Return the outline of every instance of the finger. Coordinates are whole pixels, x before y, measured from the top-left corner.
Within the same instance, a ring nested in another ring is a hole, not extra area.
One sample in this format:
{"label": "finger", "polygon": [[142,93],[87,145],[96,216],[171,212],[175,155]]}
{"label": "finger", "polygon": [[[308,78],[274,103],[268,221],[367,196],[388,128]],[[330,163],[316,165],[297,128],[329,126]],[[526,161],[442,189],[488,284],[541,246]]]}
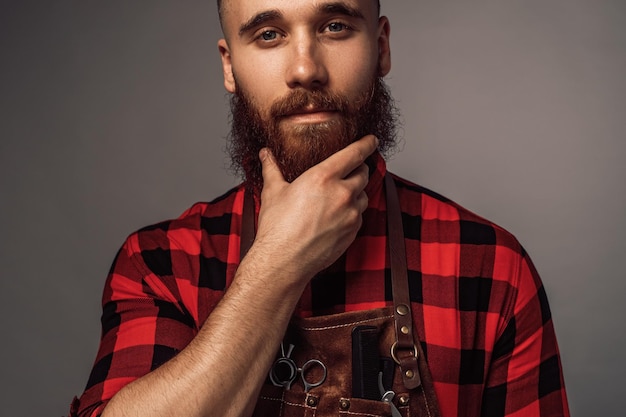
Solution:
{"label": "finger", "polygon": [[342,149],[317,165],[330,173],[335,173],[341,178],[345,178],[360,165],[374,152],[378,145],[378,139],[372,135],[367,135]]}
{"label": "finger", "polygon": [[272,153],[267,148],[263,148],[259,153],[259,157],[261,161],[262,167],[263,186],[264,190],[267,187],[277,183],[284,183],[285,181],[283,176]]}
{"label": "finger", "polygon": [[351,187],[355,190],[359,192],[363,190],[369,181],[369,167],[366,163],[362,163],[349,174],[344,178],[347,185]]}
{"label": "finger", "polygon": [[356,202],[356,206],[358,210],[359,210],[361,214],[367,209],[369,203],[369,199],[368,196],[365,191],[361,191],[357,197]]}

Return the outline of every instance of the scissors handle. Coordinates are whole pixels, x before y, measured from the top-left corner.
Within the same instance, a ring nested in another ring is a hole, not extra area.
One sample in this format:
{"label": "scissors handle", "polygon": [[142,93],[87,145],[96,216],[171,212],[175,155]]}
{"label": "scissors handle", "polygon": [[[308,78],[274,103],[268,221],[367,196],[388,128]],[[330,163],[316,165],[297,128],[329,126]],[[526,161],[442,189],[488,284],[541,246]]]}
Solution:
{"label": "scissors handle", "polygon": [[[305,362],[301,368],[298,368],[295,361],[290,356],[295,345],[290,344],[286,353],[282,342],[281,344],[281,352],[282,356],[275,361],[269,372],[269,379],[273,385],[289,389],[299,373],[303,382],[305,393],[311,389],[321,385],[326,380],[327,374],[327,367],[319,360],[315,359],[311,359]],[[320,367],[322,371],[321,377],[315,381],[311,382],[306,378],[314,367]]]}
{"label": "scissors handle", "polygon": [[273,385],[285,388],[290,389],[291,385],[296,378],[299,370],[293,360],[287,357],[282,357],[277,359],[270,370],[269,377]]}
{"label": "scissors handle", "polygon": [[[319,360],[315,359],[311,359],[306,362],[303,365],[299,370],[304,387],[304,391],[307,392],[312,388],[318,387],[323,384],[326,379],[327,375],[327,369],[325,365]],[[315,381],[311,382],[307,380],[307,375],[310,370],[315,367],[320,367],[322,370],[322,376]]]}

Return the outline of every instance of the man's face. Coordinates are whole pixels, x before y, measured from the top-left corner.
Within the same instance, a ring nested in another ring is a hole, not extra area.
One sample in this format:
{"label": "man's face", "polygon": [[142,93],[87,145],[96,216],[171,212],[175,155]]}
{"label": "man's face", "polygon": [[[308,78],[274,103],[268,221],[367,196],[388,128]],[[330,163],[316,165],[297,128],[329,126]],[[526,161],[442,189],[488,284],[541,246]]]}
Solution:
{"label": "man's face", "polygon": [[315,1],[308,0],[225,0],[222,9],[222,22],[225,38],[219,41],[226,90],[234,94],[233,109],[233,136],[239,131],[247,132],[246,141],[257,141],[245,144],[254,154],[243,158],[255,158],[260,147],[267,146],[272,150],[287,180],[291,181],[305,170],[358,138],[360,124],[374,93],[377,78],[386,75],[390,68],[389,45],[389,25],[386,18],[378,18],[376,1],[370,0]]}

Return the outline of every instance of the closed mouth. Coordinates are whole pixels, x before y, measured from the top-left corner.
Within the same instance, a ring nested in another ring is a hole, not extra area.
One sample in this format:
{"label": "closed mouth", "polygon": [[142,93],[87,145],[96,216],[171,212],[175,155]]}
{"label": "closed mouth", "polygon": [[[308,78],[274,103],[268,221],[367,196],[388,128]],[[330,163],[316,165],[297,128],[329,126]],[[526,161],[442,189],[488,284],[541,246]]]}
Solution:
{"label": "closed mouth", "polygon": [[323,108],[319,107],[314,107],[306,106],[290,111],[283,115],[283,117],[288,117],[293,116],[313,114],[320,113],[333,113],[337,111],[336,109]]}

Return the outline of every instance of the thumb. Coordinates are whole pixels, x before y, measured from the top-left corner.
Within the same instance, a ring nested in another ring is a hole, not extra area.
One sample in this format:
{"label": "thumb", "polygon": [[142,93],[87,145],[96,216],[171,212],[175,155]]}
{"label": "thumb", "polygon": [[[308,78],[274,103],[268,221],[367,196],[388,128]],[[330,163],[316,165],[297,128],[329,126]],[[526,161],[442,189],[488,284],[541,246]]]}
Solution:
{"label": "thumb", "polygon": [[278,183],[284,183],[285,181],[283,176],[273,155],[269,149],[263,148],[259,153],[259,157],[261,161],[262,166],[263,188],[267,188],[273,184]]}

